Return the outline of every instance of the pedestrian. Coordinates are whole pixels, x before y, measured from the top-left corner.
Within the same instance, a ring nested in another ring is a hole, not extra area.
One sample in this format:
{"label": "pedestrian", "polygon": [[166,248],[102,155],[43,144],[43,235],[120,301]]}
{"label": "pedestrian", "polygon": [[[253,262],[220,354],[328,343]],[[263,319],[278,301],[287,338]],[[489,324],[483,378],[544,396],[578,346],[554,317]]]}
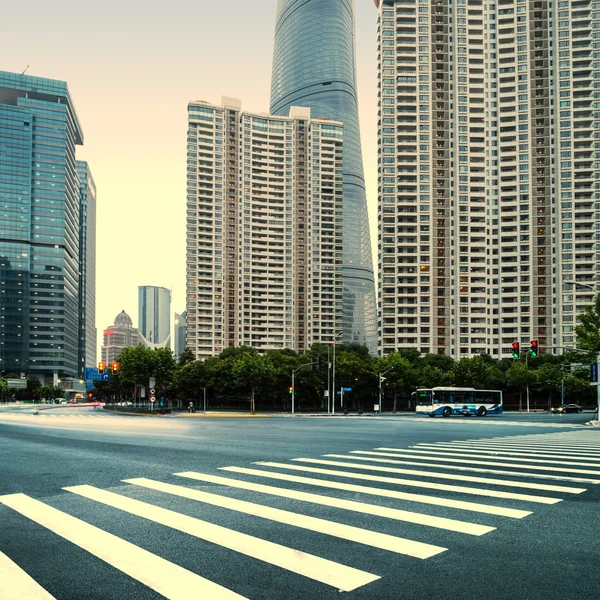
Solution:
{"label": "pedestrian", "polygon": [[190,401],[188,407],[189,413],[193,413],[194,411],[194,406],[192,401]]}

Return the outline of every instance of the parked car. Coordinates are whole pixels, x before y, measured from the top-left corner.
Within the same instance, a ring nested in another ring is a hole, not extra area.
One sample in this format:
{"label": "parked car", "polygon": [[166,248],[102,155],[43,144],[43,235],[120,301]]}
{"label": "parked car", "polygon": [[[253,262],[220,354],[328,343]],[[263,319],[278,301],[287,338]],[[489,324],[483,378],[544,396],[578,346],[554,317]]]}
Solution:
{"label": "parked car", "polygon": [[582,407],[576,404],[564,404],[556,408],[552,408],[551,411],[553,414],[570,413],[579,413],[583,411]]}

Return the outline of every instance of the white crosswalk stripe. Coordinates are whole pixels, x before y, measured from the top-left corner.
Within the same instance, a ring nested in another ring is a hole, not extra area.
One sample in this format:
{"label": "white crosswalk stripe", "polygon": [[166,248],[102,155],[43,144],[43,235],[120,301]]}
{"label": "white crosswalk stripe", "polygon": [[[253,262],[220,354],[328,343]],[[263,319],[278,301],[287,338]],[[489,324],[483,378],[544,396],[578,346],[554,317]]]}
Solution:
{"label": "white crosswalk stripe", "polygon": [[[347,459],[352,460],[359,460],[389,464],[399,464],[422,467],[430,467],[440,469],[455,470],[467,472],[485,473],[545,479],[550,479],[560,481],[566,481],[591,484],[600,484],[600,479],[596,479],[566,476],[544,473],[510,471],[473,466],[475,464],[483,464],[481,462],[469,461],[447,461],[450,462],[458,462],[471,465],[471,466],[462,466],[459,464],[440,464],[440,462],[414,462],[414,460],[406,460],[395,458],[377,458],[371,455],[381,456],[381,453],[370,451],[350,451],[350,456],[337,454],[325,454],[324,457],[330,457]],[[412,456],[411,459],[422,460]],[[421,457],[423,461],[426,458]]]}
{"label": "white crosswalk stripe", "polygon": [[269,507],[263,505],[230,498],[184,487],[143,478],[125,480],[127,483],[213,505],[233,510],[328,535],[401,554],[423,559],[429,558],[448,549],[437,546],[414,541],[338,523],[293,512]]}
{"label": "white crosswalk stripe", "polygon": [[[600,463],[595,462],[591,464],[578,462],[578,459],[573,460],[561,459],[550,460],[509,456],[482,456],[475,451],[464,451],[441,448],[437,447],[436,450],[429,449],[425,450],[410,448],[406,449],[388,448],[377,448],[378,451],[395,452],[403,454],[418,454],[430,456],[459,456],[471,458],[484,458],[487,460],[500,460],[518,463],[523,462],[533,464],[524,466],[529,466],[536,469],[538,464],[553,464],[563,467],[579,466],[600,468]],[[591,473],[596,473],[600,475],[600,470],[596,472],[592,471]]]}
{"label": "white crosswalk stripe", "polygon": [[142,583],[167,598],[174,600],[187,600],[191,597],[204,597],[227,600],[239,599],[243,597],[231,591],[116,536],[47,505],[24,494],[0,496],[0,503],[13,509],[26,517],[78,546]]}
{"label": "white crosswalk stripe", "polygon": [[492,531],[496,528],[457,520],[417,513],[350,500],[346,500],[333,497],[271,486],[194,472],[182,472],[175,475],[196,480],[264,493],[285,498],[293,499],[336,508],[418,524],[476,536],[480,536]]}
{"label": "white crosswalk stripe", "polygon": [[303,483],[314,486],[340,490],[345,490],[364,494],[428,504],[487,514],[491,514],[513,518],[524,518],[532,513],[529,511],[512,509],[490,505],[415,494],[364,486],[329,481],[292,475],[238,467],[223,467],[221,470],[299,483]]}
{"label": "white crosswalk stripe", "polygon": [[54,596],[51,595],[45,590],[41,586],[6,555],[0,551],[0,597],[3,600],[54,600]]}
{"label": "white crosswalk stripe", "polygon": [[502,446],[488,446],[457,443],[441,443],[437,444],[418,444],[413,448],[426,449],[461,450],[484,455],[494,455],[511,456],[516,455],[528,458],[532,457],[547,458],[555,458],[559,460],[565,460],[575,458],[579,461],[587,461],[591,462],[600,460],[600,455],[590,455],[589,453],[576,450],[566,451],[568,450],[560,451],[548,450],[543,452],[534,450],[522,449],[506,449]]}
{"label": "white crosswalk stripe", "polygon": [[497,498],[502,498],[526,501],[544,504],[555,504],[561,501],[561,499],[548,497],[499,491],[481,488],[475,488],[403,479],[371,475],[311,467],[269,462],[258,462],[254,464],[262,466],[308,472],[347,478],[386,483],[446,491]]}
{"label": "white crosswalk stripe", "polygon": [[[386,467],[369,464],[362,464],[354,462],[350,463],[341,461],[333,461],[324,459],[296,458],[293,461],[344,467],[382,472],[415,475],[428,478],[449,480],[490,484],[500,486],[568,493],[575,494],[579,494],[585,492],[587,488],[580,488],[565,486],[517,481],[465,475],[442,473],[392,467]],[[351,456],[329,454],[325,456],[344,458],[350,460],[356,459]]]}
{"label": "white crosswalk stripe", "polygon": [[[444,462],[474,465],[483,465],[509,467],[517,468],[525,466],[508,462],[495,462],[492,460],[477,460],[469,458],[451,458],[440,452],[435,452],[417,455],[408,450],[391,452],[377,451],[352,451],[352,453],[397,458],[409,458],[412,460],[432,460]],[[537,465],[526,465],[529,469],[553,472],[563,472],[567,470],[572,473],[600,476],[600,470],[594,470],[574,469],[567,465],[563,468],[559,467],[541,466]]]}
{"label": "white crosswalk stripe", "polygon": [[334,587],[342,591],[351,591],[379,579],[378,576],[331,561],[291,548],[239,532],[150,504],[114,493],[89,486],[66,487],[66,490],[107,505],[141,517],[260,560],[280,567]]}

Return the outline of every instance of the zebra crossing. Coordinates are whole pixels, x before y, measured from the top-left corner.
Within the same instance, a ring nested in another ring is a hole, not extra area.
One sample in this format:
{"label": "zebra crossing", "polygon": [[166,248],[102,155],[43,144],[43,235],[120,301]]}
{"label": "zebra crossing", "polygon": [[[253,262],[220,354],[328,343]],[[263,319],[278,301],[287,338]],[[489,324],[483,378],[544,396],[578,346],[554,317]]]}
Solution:
{"label": "zebra crossing", "polygon": [[[301,456],[285,461],[258,461],[248,465],[223,465],[214,473],[198,471],[174,472],[166,482],[159,478],[137,477],[123,480],[115,491],[84,484],[65,487],[61,493],[74,502],[88,501],[127,518],[141,518],[153,526],[161,526],[230,552],[233,565],[236,554],[251,558],[256,577],[260,577],[262,565],[269,565],[334,590],[350,592],[384,579],[374,558],[369,568],[302,549],[262,538],[210,520],[210,511],[192,517],[193,507],[214,507],[278,527],[296,528],[300,537],[303,531],[333,539],[344,548],[356,543],[371,552],[386,551],[398,561],[450,561],[459,539],[492,539],[496,532],[540,512],[540,519],[550,519],[554,506],[586,496],[600,481],[600,436],[595,430],[550,433],[414,444],[409,447],[380,447],[369,449],[350,449],[344,454],[325,454],[319,457]],[[231,599],[245,597],[205,572],[200,564],[188,569],[83,519],[23,493],[0,495],[0,506],[27,518],[35,527],[45,529],[166,598],[179,599],[198,597]],[[10,556],[0,539],[0,598],[20,598],[48,600],[54,597]],[[156,498],[173,498],[184,504],[184,512],[158,505]],[[355,515],[365,515],[374,520],[371,528],[350,523]],[[387,534],[376,524],[385,519]],[[273,506],[278,499],[286,508]],[[145,499],[132,497],[136,491]]]}

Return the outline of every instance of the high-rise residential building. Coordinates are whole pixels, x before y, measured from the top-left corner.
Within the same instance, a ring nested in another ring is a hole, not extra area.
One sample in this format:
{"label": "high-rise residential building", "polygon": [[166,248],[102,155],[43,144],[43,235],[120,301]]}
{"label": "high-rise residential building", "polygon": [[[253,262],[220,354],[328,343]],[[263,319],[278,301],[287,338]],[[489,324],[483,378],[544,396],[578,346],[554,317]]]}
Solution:
{"label": "high-rise residential building", "polygon": [[278,0],[271,93],[271,113],[275,115],[288,115],[291,106],[310,107],[312,118],[331,118],[344,124],[343,186],[343,275],[344,289],[342,341],[366,344],[373,355],[377,349],[376,323],[377,319],[375,288],[358,115],[354,41],[355,35],[354,0],[324,0],[309,2],[302,0]]}
{"label": "high-rise residential building", "polygon": [[80,376],[79,349],[79,261],[80,193],[75,158],[75,147],[83,143],[83,135],[66,82],[0,71],[0,207],[2,214],[0,221],[0,255],[2,314],[0,321],[0,371],[35,374],[47,382]]}
{"label": "high-rise residential building", "polygon": [[113,325],[104,330],[103,335],[103,344],[101,348],[101,360],[109,367],[119,356],[124,348],[137,346],[141,341],[137,329],[133,328],[132,320],[124,310],[116,316]]}
{"label": "high-rise residential building", "polygon": [[170,328],[170,314],[171,291],[163,287],[149,286],[139,286],[138,291],[138,329],[140,337],[140,342],[151,348],[170,347],[171,343]]}
{"label": "high-rise residential building", "polygon": [[84,161],[76,161],[77,171],[79,178],[80,202],[79,223],[80,227],[79,236],[79,325],[80,355],[80,372],[82,377],[85,367],[94,367],[96,363],[97,343],[97,336],[95,320],[96,270],[96,187],[88,163]]}
{"label": "high-rise residential building", "polygon": [[262,351],[272,349],[290,349],[303,353],[315,342],[332,343],[342,324],[342,175],[343,127],[339,122],[311,118],[310,108],[292,108],[288,117],[242,112],[240,100],[224,98],[222,107],[199,101],[188,105],[187,188],[187,344],[199,359],[218,354],[226,347],[248,345]]}
{"label": "high-rise residential building", "polygon": [[187,311],[183,311],[182,314],[175,313],[174,318],[174,354],[177,359],[183,352],[186,346]]}
{"label": "high-rise residential building", "polygon": [[421,352],[448,354],[456,358],[484,353],[500,358],[510,352],[512,342],[519,341],[524,348],[533,338],[549,353],[572,343],[577,311],[590,302],[600,278],[598,193],[594,181],[599,176],[594,134],[600,123],[594,100],[600,93],[599,64],[593,55],[600,24],[600,7],[593,1],[551,2],[540,0],[476,0],[460,1],[374,0],[379,12],[378,41],[378,162],[379,350],[383,355],[400,348],[417,347]]}

